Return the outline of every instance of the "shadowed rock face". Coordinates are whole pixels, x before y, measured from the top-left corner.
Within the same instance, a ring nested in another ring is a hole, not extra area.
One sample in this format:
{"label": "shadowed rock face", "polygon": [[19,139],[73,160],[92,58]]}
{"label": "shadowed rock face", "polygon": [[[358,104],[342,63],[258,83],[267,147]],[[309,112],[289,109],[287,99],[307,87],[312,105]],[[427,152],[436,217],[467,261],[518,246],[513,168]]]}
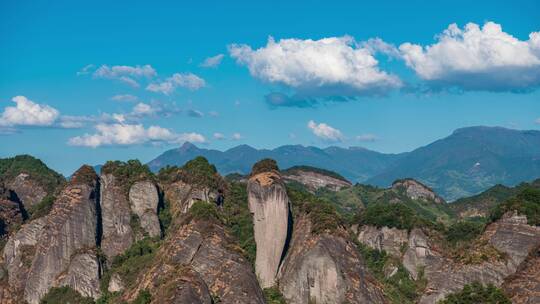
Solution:
{"label": "shadowed rock face", "polygon": [[334,235],[325,234],[321,235],[315,235],[311,233],[311,221],[305,216],[301,216],[295,220],[291,246],[279,272],[279,287],[287,302],[291,304],[326,303],[385,303],[382,290],[375,280],[368,272],[361,258],[352,244],[345,239],[345,231],[339,231]]}
{"label": "shadowed rock face", "polygon": [[540,303],[540,247],[539,247],[532,251],[526,261],[522,263],[516,273],[505,280],[503,287],[504,291],[510,296],[512,303],[519,304],[531,304]]}
{"label": "shadowed rock face", "polygon": [[165,199],[171,203],[172,214],[176,216],[187,213],[195,201],[214,201],[216,196],[214,192],[207,187],[188,184],[182,181],[176,181],[174,182],[161,185],[164,191]]}
{"label": "shadowed rock face", "polygon": [[132,185],[129,191],[129,201],[132,212],[138,216],[141,227],[151,237],[159,236],[161,234],[159,220],[157,214],[158,205],[159,201],[159,197],[156,185],[149,181],[139,181]]}
{"label": "shadowed rock face", "polygon": [[253,215],[254,231],[254,235],[257,247],[255,266],[256,273],[262,288],[272,287],[275,283],[275,279],[279,268],[287,237],[289,220],[289,201],[285,187],[278,172],[276,171],[258,173],[249,179],[247,186],[249,209]]}
{"label": "shadowed rock face", "polygon": [[123,186],[121,185],[113,174],[105,174],[101,176],[101,198],[102,230],[101,249],[106,256],[108,261],[112,261],[112,258],[122,253],[131,246],[134,240],[133,232],[130,225],[131,215],[130,206]]}
{"label": "shadowed rock face", "polygon": [[8,183],[6,185],[10,190],[14,191],[26,210],[28,210],[32,207],[41,202],[47,193],[43,187],[29,176],[28,174],[24,173],[20,173],[18,176]]}
{"label": "shadowed rock face", "polygon": [[421,183],[413,179],[406,179],[402,180],[395,181],[392,185],[392,189],[399,190],[403,189],[409,198],[415,200],[426,200],[433,201],[439,203],[444,203],[444,200],[440,197],[432,190],[428,187]]}
{"label": "shadowed rock face", "polygon": [[402,230],[395,228],[391,228],[385,227],[379,228],[372,226],[363,226],[360,230],[357,238],[359,242],[360,242],[374,249],[381,251],[385,251],[389,254],[397,258],[401,258],[401,252],[402,246],[408,243],[408,233],[406,230]]}
{"label": "shadowed rock face", "polygon": [[12,201],[4,198],[0,197],[0,239],[4,239],[19,225],[23,223],[23,217],[20,209],[18,203]]}
{"label": "shadowed rock face", "polygon": [[235,245],[223,227],[215,221],[194,220],[187,222],[179,222],[175,223],[176,230],[170,232],[169,236],[158,252],[154,264],[137,279],[137,285],[124,294],[124,300],[133,300],[141,290],[146,289],[152,293],[154,299],[152,303],[212,303],[211,294],[219,298],[222,303],[264,303],[264,297],[249,262],[235,249]]}
{"label": "shadowed rock face", "polygon": [[26,225],[9,241],[4,251],[4,255],[10,278],[10,286],[24,291],[24,299],[31,304],[38,303],[51,287],[57,286],[68,285],[83,295],[97,298],[99,294],[99,266],[96,256],[96,247],[97,216],[96,211],[99,195],[99,186],[96,174],[90,167],[83,166],[73,177],[71,182],[62,191],[49,214]]}

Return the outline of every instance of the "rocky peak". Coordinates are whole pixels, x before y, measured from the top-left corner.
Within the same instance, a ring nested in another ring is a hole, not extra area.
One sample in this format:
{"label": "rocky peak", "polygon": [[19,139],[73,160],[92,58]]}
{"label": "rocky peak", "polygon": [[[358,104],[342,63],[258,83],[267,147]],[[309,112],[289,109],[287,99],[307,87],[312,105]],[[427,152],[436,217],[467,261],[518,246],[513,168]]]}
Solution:
{"label": "rocky peak", "polygon": [[353,186],[350,182],[336,174],[328,171],[304,166],[290,168],[283,172],[283,177],[287,183],[293,181],[298,182],[306,186],[309,190],[313,192],[321,188],[327,188],[333,191],[338,191],[343,188]]}
{"label": "rocky peak", "polygon": [[407,179],[396,180],[392,185],[392,189],[398,191],[402,191],[411,199],[416,200],[420,200],[433,201],[437,203],[444,203],[444,200],[435,193],[432,189],[418,181],[409,178]]}
{"label": "rocky peak", "polygon": [[257,245],[255,268],[257,276],[262,287],[266,288],[274,285],[277,274],[285,248],[289,227],[289,218],[290,214],[289,203],[286,188],[274,162],[270,160],[264,160],[254,165],[250,179],[248,181],[247,187],[249,208],[253,216],[255,241]]}

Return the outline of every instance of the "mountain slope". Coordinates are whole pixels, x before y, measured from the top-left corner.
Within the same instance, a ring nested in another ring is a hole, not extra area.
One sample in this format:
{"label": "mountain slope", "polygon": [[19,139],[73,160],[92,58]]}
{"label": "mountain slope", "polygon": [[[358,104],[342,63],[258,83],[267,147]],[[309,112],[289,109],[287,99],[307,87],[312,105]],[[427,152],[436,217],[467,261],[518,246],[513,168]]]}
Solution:
{"label": "mountain slope", "polygon": [[520,182],[531,180],[540,176],[540,131],[524,131],[514,130],[497,127],[470,127],[456,130],[450,136],[410,152],[393,165],[365,182],[380,186],[388,186],[397,178],[410,177],[419,180],[431,187],[438,193],[448,200],[454,200],[458,198],[478,193],[497,184],[512,186]]}
{"label": "mountain slope", "polygon": [[168,165],[175,165],[180,166],[197,156],[203,156],[216,166],[221,174],[237,173],[248,174],[254,163],[264,158],[271,158],[276,160],[281,168],[286,168],[299,165],[306,165],[338,172],[351,181],[360,182],[380,172],[402,156],[404,154],[385,154],[357,147],[346,148],[330,147],[323,149],[298,145],[290,145],[282,146],[272,150],[264,149],[259,150],[246,145],[237,146],[223,152],[209,149],[201,149],[190,143],[186,143],[179,148],[166,151],[148,164],[154,172]]}

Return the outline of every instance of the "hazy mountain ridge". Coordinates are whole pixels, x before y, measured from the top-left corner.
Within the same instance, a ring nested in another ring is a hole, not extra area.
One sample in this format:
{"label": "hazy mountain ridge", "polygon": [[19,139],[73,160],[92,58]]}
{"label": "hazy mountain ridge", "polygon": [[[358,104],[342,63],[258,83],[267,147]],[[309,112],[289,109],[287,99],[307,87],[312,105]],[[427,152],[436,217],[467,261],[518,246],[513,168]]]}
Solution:
{"label": "hazy mountain ridge", "polygon": [[397,154],[385,154],[358,147],[343,148],[333,146],[325,148],[309,147],[298,145],[287,145],[272,149],[256,149],[247,145],[241,145],[222,152],[217,150],[199,148],[190,143],[185,143],[182,147],[167,151],[148,163],[152,170],[156,171],[167,165],[182,165],[189,160],[199,155],[206,157],[210,162],[214,163],[221,174],[238,173],[247,174],[254,163],[263,158],[274,158],[282,169],[299,165],[306,165],[334,171],[342,175],[352,182],[358,182],[387,187],[394,181],[401,178],[414,178],[428,185],[448,201],[479,193],[497,184],[512,186],[522,182],[532,180],[540,176],[540,131],[532,130],[515,130],[498,127],[485,127],[481,126],[457,129],[449,136],[409,152]]}

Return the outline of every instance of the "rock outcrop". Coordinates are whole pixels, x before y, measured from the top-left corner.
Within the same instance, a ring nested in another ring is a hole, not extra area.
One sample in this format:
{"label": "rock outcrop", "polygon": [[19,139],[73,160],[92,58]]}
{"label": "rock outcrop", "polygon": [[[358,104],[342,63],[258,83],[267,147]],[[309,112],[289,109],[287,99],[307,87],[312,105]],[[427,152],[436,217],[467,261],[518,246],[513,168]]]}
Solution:
{"label": "rock outcrop", "polygon": [[307,216],[299,216],[295,220],[291,245],[279,273],[279,287],[288,304],[301,304],[316,303],[320,304],[343,303],[385,303],[382,290],[376,281],[369,273],[361,257],[352,243],[346,239],[346,231],[340,230],[333,234],[316,235],[311,232],[312,223]]}
{"label": "rock outcrop", "polygon": [[204,186],[199,186],[186,183],[180,180],[170,183],[162,184],[165,199],[171,203],[172,214],[176,216],[187,213],[192,205],[197,201],[214,201],[216,196],[214,190]]}
{"label": "rock outcrop", "polygon": [[101,249],[106,256],[108,261],[112,261],[112,258],[122,253],[131,246],[135,238],[134,233],[130,224],[131,218],[131,211],[125,188],[113,174],[103,174],[100,179],[101,185],[101,201],[102,230]]}
{"label": "rock outcrop", "polygon": [[30,209],[37,204],[40,203],[47,194],[47,193],[43,186],[39,183],[30,177],[30,175],[25,173],[21,173],[12,180],[7,182],[6,185],[7,188],[15,193],[17,197],[23,205],[26,210]]}
{"label": "rock outcrop", "polygon": [[152,237],[160,236],[161,232],[160,228],[159,219],[157,215],[159,200],[159,194],[156,185],[150,181],[137,181],[129,188],[129,201],[132,212],[137,215],[142,229]]}
{"label": "rock outcrop", "polygon": [[265,288],[274,286],[276,277],[285,248],[289,227],[289,201],[285,187],[279,172],[273,170],[256,174],[249,179],[247,186],[249,209],[253,215],[254,233],[257,249],[256,253],[255,268],[257,276],[262,287]]}
{"label": "rock outcrop", "polygon": [[4,251],[4,256],[8,271],[10,285],[24,291],[24,299],[31,304],[38,303],[51,287],[68,285],[83,295],[95,298],[99,297],[99,274],[100,268],[96,256],[97,226],[98,221],[97,212],[97,205],[99,201],[99,184],[97,176],[91,167],[85,165],[75,173],[70,182],[62,191],[48,215],[28,223],[10,239]]}
{"label": "rock outcrop", "polygon": [[420,200],[433,201],[437,203],[444,203],[445,201],[440,197],[431,189],[425,185],[413,179],[403,179],[395,181],[392,185],[392,189],[399,191],[404,189],[405,194],[411,199],[416,200]]}
{"label": "rock outcrop", "polygon": [[175,223],[176,230],[170,232],[168,238],[160,248],[152,266],[137,279],[137,286],[125,292],[124,299],[128,301],[133,300],[141,290],[145,289],[151,292],[153,299],[153,303],[214,303],[211,299],[218,299],[223,303],[265,303],[262,291],[259,286],[250,264],[239,252],[231,238],[222,226],[214,220],[203,220],[195,219],[189,220],[189,216],[184,216],[182,220]]}
{"label": "rock outcrop", "polygon": [[321,188],[325,188],[329,189],[333,191],[338,191],[343,188],[352,186],[351,182],[341,179],[325,174],[313,171],[299,169],[295,169],[281,174],[283,174],[283,179],[287,182],[294,181],[302,184],[307,187],[311,191],[315,191]]}
{"label": "rock outcrop", "polygon": [[512,302],[516,304],[531,304],[540,303],[540,247],[539,247],[532,251],[526,261],[522,263],[516,273],[505,280],[503,287],[504,291],[508,294]]}
{"label": "rock outcrop", "polygon": [[408,243],[408,231],[395,228],[382,227],[380,229],[373,226],[362,226],[357,237],[358,241],[374,249],[381,251],[385,251],[389,254],[397,258],[401,258],[403,246]]}
{"label": "rock outcrop", "polygon": [[4,198],[0,197],[0,239],[5,238],[11,233],[19,226],[23,223],[23,218],[21,210],[18,203]]}

